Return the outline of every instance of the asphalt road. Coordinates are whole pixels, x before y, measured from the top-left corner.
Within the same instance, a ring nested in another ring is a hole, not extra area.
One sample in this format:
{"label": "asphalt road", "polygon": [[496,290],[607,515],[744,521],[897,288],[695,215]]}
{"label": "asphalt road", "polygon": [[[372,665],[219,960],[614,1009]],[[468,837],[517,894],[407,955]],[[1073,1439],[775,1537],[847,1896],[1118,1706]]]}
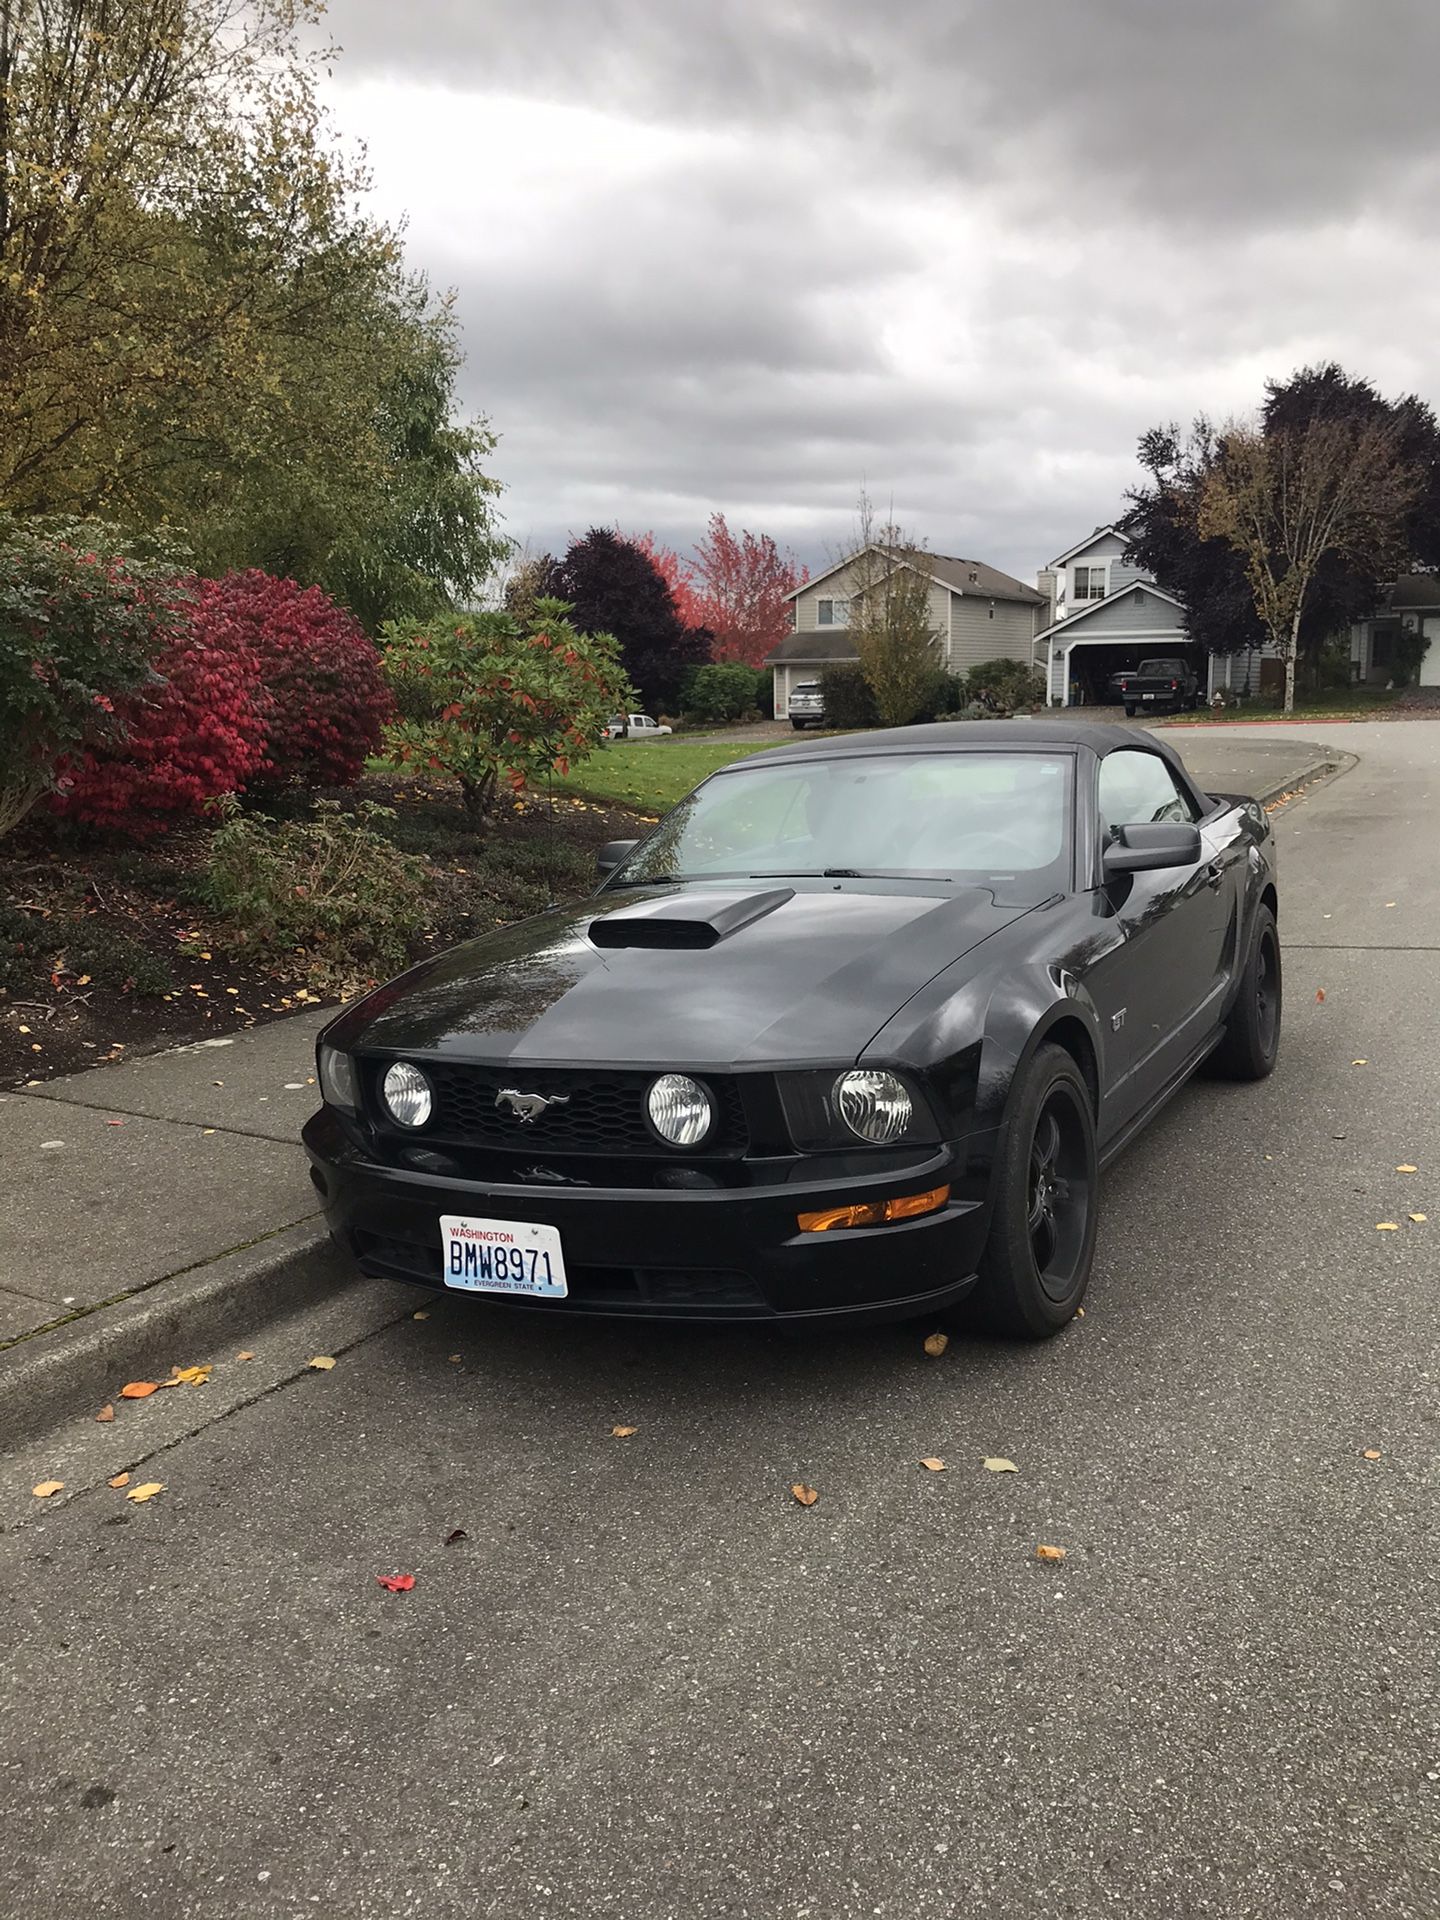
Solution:
{"label": "asphalt road", "polygon": [[[1333,730],[1361,765],[1279,815],[1289,1008],[1280,1070],[1259,1089],[1203,1083],[1186,1092],[1107,1180],[1099,1263],[1084,1318],[1042,1350],[958,1340],[930,1359],[916,1327],[825,1339],[535,1326],[442,1307],[367,1337],[146,1463],[166,1492],[142,1507],[103,1485],[10,1535],[0,1552],[7,1678],[0,1746],[0,1912],[36,1920],[283,1916],[826,1920],[1124,1914],[1130,1920],[1338,1915],[1433,1920],[1440,1908],[1436,1455],[1440,1431],[1440,1067],[1440,726],[1391,724]],[[415,1589],[391,1596],[374,1576],[406,1572]],[[787,1491],[798,1479],[820,1490],[807,1511]],[[1037,1543],[1065,1546],[1063,1564],[1037,1562]]]}

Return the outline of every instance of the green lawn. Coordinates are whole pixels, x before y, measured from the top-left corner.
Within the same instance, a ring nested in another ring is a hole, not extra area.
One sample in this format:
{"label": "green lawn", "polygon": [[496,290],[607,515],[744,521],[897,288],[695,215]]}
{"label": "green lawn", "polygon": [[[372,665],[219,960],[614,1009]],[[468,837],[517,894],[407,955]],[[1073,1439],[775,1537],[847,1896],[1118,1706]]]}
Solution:
{"label": "green lawn", "polygon": [[1314,694],[1298,690],[1292,716],[1285,716],[1280,702],[1254,700],[1247,702],[1239,708],[1214,712],[1204,709],[1171,717],[1160,724],[1186,725],[1241,721],[1256,724],[1288,718],[1311,721],[1370,718],[1391,706],[1400,697],[1396,690],[1345,688]]}
{"label": "green lawn", "polygon": [[598,750],[565,777],[555,777],[555,789],[612,801],[655,815],[671,808],[712,771],[765,749],[755,742],[719,739],[688,740],[677,738],[640,743],[619,741]]}

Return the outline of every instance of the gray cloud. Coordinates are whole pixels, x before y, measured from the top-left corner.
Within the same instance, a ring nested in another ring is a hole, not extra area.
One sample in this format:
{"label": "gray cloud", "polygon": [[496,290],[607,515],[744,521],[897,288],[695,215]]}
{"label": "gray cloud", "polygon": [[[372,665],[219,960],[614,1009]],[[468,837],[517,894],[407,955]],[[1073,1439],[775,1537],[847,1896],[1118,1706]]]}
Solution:
{"label": "gray cloud", "polygon": [[[468,354],[465,397],[497,426],[512,530],[548,545],[598,519],[655,530],[687,546],[717,505],[817,557],[844,534],[862,481],[942,550],[972,552],[1024,574],[1118,507],[1139,432],[1157,419],[1255,404],[1264,377],[1331,355],[1393,389],[1425,386],[1440,300],[1422,265],[1434,243],[1440,151],[1429,94],[1440,59],[1440,11],[1427,0],[1202,0],[937,0],[878,8],[869,0],[736,0],[708,7],[638,0],[430,0],[399,17],[387,0],[333,0],[328,24],[344,50],[334,99],[342,126],[373,136],[380,204],[411,209],[414,260],[457,292]],[[388,137],[389,105],[410,102],[405,140]],[[473,150],[475,207],[443,215],[460,197]],[[458,117],[473,144],[440,141],[439,127]]]}

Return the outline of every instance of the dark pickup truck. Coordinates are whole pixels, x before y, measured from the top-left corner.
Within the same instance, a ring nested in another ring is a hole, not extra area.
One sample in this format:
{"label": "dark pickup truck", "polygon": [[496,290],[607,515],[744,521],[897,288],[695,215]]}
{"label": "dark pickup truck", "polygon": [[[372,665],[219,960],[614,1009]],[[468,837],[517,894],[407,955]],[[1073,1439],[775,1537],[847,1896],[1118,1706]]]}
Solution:
{"label": "dark pickup truck", "polygon": [[1142,661],[1134,672],[1122,672],[1114,677],[1127,717],[1133,717],[1142,706],[1155,709],[1166,705],[1177,711],[1183,708],[1195,709],[1199,701],[1199,680],[1193,668],[1183,657],[1157,657]]}

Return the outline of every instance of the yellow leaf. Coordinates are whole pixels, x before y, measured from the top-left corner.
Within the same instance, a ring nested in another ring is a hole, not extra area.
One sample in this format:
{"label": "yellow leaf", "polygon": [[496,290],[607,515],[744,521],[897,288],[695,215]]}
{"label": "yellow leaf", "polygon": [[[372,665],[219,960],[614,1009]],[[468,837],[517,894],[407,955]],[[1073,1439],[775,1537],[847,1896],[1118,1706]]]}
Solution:
{"label": "yellow leaf", "polygon": [[128,1399],[141,1399],[149,1396],[158,1390],[158,1383],[146,1381],[129,1382],[122,1387],[120,1397]]}
{"label": "yellow leaf", "polygon": [[1395,1168],[1397,1172],[1403,1174],[1412,1174],[1418,1172],[1418,1167],[1412,1164],[1406,1163],[1402,1163]]}
{"label": "yellow leaf", "polygon": [[1064,1547],[1043,1544],[1036,1547],[1036,1557],[1042,1561],[1053,1562],[1063,1561],[1066,1557],[1067,1551]]}
{"label": "yellow leaf", "polygon": [[182,1368],[172,1366],[172,1375],[176,1381],[188,1384],[207,1384],[213,1367],[213,1362],[201,1365]]}
{"label": "yellow leaf", "polygon": [[147,1502],[164,1490],[164,1483],[149,1482],[130,1489],[125,1496],[128,1500],[138,1503]]}
{"label": "yellow leaf", "polygon": [[332,1356],[313,1356],[308,1363],[308,1368],[327,1371],[334,1369],[336,1362]]}
{"label": "yellow leaf", "polygon": [[624,1438],[634,1435],[639,1429],[635,1426],[616,1425],[611,1428],[611,1437]]}
{"label": "yellow leaf", "polygon": [[813,1506],[819,1498],[818,1490],[801,1483],[794,1483],[790,1489],[792,1495],[797,1502],[807,1508]]}
{"label": "yellow leaf", "polygon": [[1427,1221],[1428,1216],[1422,1212],[1412,1212],[1407,1216],[1413,1223],[1423,1223]]}
{"label": "yellow leaf", "polygon": [[938,1357],[944,1353],[949,1343],[949,1337],[946,1333],[937,1331],[926,1338],[923,1344],[925,1353],[933,1357]]}
{"label": "yellow leaf", "polygon": [[986,1457],[983,1462],[984,1469],[997,1473],[1012,1473],[1020,1471],[1012,1461],[1002,1457]]}
{"label": "yellow leaf", "polygon": [[429,1317],[429,1310],[422,1309],[415,1312],[411,1317],[417,1321],[423,1321]]}
{"label": "yellow leaf", "polygon": [[127,1472],[123,1472],[111,1478],[107,1483],[111,1488],[122,1488],[129,1485],[131,1475]]}
{"label": "yellow leaf", "polygon": [[32,1489],[33,1496],[37,1498],[49,1498],[63,1489],[65,1483],[57,1480],[48,1480],[36,1484]]}
{"label": "yellow leaf", "polygon": [[1398,1223],[1387,1221],[1377,1223],[1376,1228],[1377,1231],[1388,1232],[1398,1231]]}
{"label": "yellow leaf", "polygon": [[945,1463],[939,1458],[931,1457],[921,1459],[919,1463],[922,1467],[933,1473],[945,1471]]}
{"label": "yellow leaf", "polygon": [[1380,1449],[1368,1449],[1364,1451],[1363,1458],[1369,1461],[1377,1461],[1382,1457]]}
{"label": "yellow leaf", "polygon": [[1352,1066],[1360,1066],[1368,1063],[1367,1059],[1363,1057],[1352,1060]]}
{"label": "yellow leaf", "polygon": [[239,1362],[246,1362],[254,1359],[255,1356],[252,1350],[242,1350],[236,1354],[235,1358]]}

